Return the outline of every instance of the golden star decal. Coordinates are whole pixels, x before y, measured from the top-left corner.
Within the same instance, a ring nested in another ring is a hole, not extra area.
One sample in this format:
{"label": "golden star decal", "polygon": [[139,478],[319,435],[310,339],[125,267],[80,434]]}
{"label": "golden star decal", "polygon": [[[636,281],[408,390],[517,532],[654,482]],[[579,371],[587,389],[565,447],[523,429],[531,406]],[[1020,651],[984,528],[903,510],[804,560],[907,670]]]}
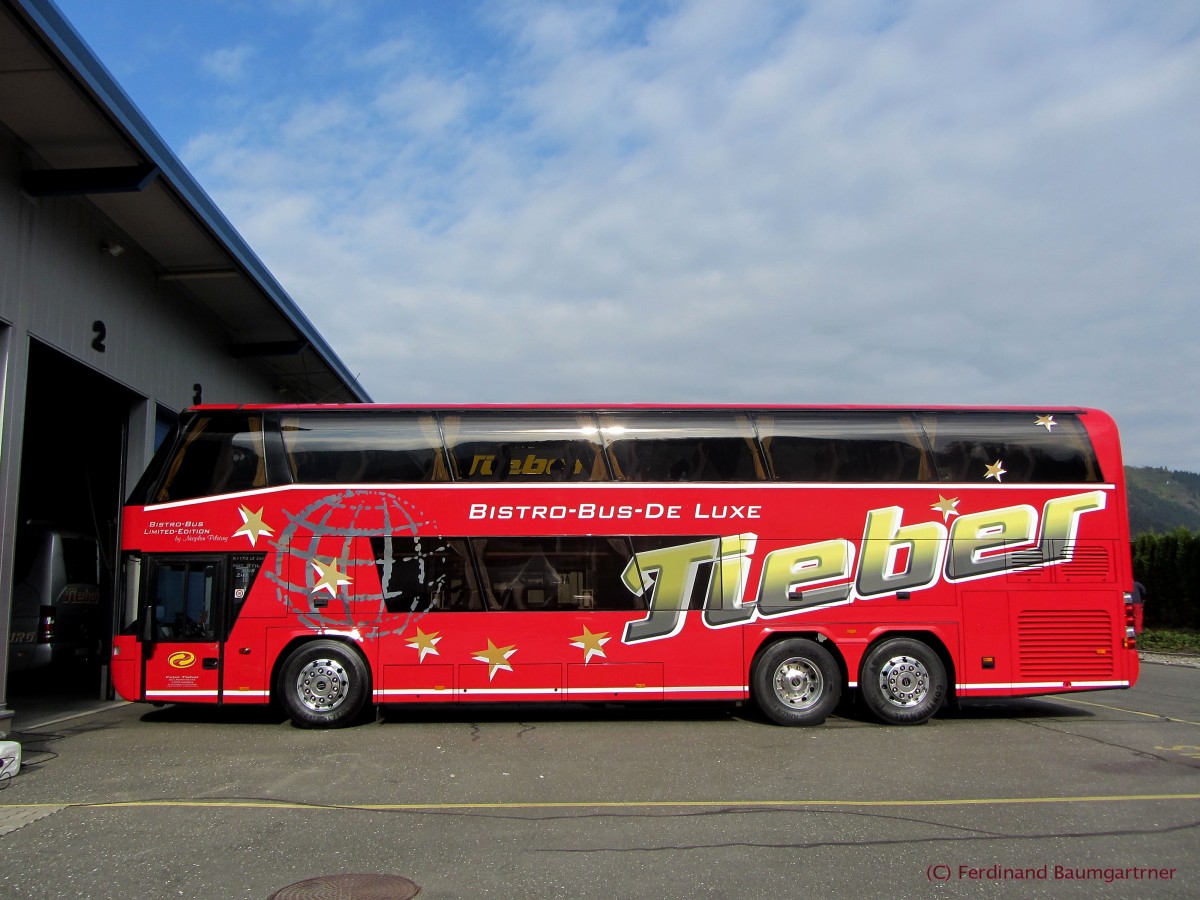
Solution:
{"label": "golden star decal", "polygon": [[352,583],[352,579],[346,574],[337,568],[337,560],[334,559],[327,563],[323,562],[318,558],[314,558],[311,562],[320,577],[311,589],[309,593],[315,593],[321,590],[327,590],[331,596],[336,597],[338,587],[342,585],[348,585]]}
{"label": "golden star decal", "polygon": [[408,647],[419,651],[419,662],[423,662],[426,655],[439,655],[436,646],[442,639],[439,632],[425,633],[419,627],[416,632],[416,636],[407,643]]}
{"label": "golden star decal", "polygon": [[938,511],[942,513],[944,522],[948,521],[948,517],[959,515],[957,508],[959,502],[959,498],[946,498],[939,493],[939,501],[931,505],[931,509]]}
{"label": "golden star decal", "polygon": [[487,663],[489,667],[489,682],[498,670],[513,671],[507,660],[517,651],[515,645],[504,647],[497,647],[489,637],[487,650],[476,651],[472,658],[477,661]]}
{"label": "golden star decal", "polygon": [[606,655],[602,648],[609,641],[608,632],[593,633],[584,625],[583,634],[570,638],[571,646],[585,650],[585,664],[589,663],[592,656],[599,656],[606,659]]}
{"label": "golden star decal", "polygon": [[234,532],[233,537],[242,536],[247,536],[252,546],[256,545],[256,539],[263,534],[269,537],[273,535],[273,529],[265,524],[262,519],[263,509],[253,512],[246,506],[242,505],[238,510],[244,524]]}
{"label": "golden star decal", "polygon": [[998,483],[1002,482],[1002,477],[1007,471],[1002,466],[1002,460],[997,460],[996,462],[986,467],[985,481],[988,478],[995,478]]}
{"label": "golden star decal", "polygon": [[1058,424],[1055,420],[1053,415],[1041,415],[1036,418],[1035,426],[1045,427],[1048,432],[1051,432],[1053,428]]}

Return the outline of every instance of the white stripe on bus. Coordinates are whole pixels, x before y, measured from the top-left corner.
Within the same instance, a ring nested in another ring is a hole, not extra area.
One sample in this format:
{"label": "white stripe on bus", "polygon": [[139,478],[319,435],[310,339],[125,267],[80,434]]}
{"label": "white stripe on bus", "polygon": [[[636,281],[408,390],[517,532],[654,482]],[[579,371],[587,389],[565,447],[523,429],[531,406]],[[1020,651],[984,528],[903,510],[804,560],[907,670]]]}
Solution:
{"label": "white stripe on bus", "polygon": [[639,687],[625,686],[602,686],[579,688],[451,688],[380,689],[373,691],[376,697],[432,696],[515,695],[572,696],[591,696],[599,694],[687,694],[702,693],[745,694],[749,689],[745,686],[714,685],[710,686],[677,686],[666,687],[656,686]]}
{"label": "white stripe on bus", "polygon": [[1129,688],[1131,683],[1127,680],[1105,681],[1090,681],[1060,680],[1051,682],[1029,682],[1021,683],[1009,682],[966,684],[955,685],[958,691],[976,691],[1000,689],[1008,690],[1021,689],[1038,689],[1047,688],[1051,689],[1092,688]]}
{"label": "white stripe on bus", "polygon": [[579,490],[585,493],[596,490],[738,491],[749,490],[854,490],[861,493],[864,486],[874,490],[962,490],[983,489],[990,493],[1025,490],[1076,490],[1082,487],[1091,490],[1115,492],[1115,485],[1095,483],[1003,483],[982,486],[977,482],[920,482],[886,483],[773,482],[759,481],[733,482],[630,482],[626,481],[501,483],[478,481],[447,481],[431,483],[383,483],[291,484],[157,504],[148,504],[141,509],[149,512],[181,508],[218,501],[240,500],[291,491],[318,491],[332,493],[346,490],[435,492],[452,489],[452,494],[473,489],[515,492],[523,491]]}

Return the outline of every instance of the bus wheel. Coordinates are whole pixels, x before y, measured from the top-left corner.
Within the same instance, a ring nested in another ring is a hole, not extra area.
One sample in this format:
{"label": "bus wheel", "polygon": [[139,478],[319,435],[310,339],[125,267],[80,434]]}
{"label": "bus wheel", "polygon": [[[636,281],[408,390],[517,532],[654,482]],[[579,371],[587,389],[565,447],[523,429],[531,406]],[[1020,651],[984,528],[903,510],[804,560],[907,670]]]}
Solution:
{"label": "bus wheel", "polygon": [[841,694],[841,673],[834,657],[816,642],[805,639],[787,639],[770,645],[759,655],[752,673],[752,686],[756,703],[767,717],[780,725],[820,725],[837,705]]}
{"label": "bus wheel", "polygon": [[368,676],[364,662],[357,653],[336,641],[320,640],[303,644],[292,652],[280,671],[279,694],[289,716],[296,725],[303,727],[339,727],[352,721],[362,709],[368,692]]}
{"label": "bus wheel", "polygon": [[936,652],[922,642],[906,638],[894,638],[883,642],[870,651],[863,664],[860,689],[866,704],[878,719],[888,724],[913,725],[925,723],[942,705],[947,691],[947,679],[944,665]]}

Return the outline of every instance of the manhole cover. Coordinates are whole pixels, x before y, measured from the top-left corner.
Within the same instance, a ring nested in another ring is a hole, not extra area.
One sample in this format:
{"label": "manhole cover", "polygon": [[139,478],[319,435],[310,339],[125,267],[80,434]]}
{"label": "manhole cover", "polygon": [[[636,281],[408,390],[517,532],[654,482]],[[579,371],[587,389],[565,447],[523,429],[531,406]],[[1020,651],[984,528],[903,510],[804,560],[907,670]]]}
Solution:
{"label": "manhole cover", "polygon": [[400,876],[381,874],[339,874],[312,878],[287,886],[272,894],[270,900],[409,900],[418,894],[420,887],[412,881]]}

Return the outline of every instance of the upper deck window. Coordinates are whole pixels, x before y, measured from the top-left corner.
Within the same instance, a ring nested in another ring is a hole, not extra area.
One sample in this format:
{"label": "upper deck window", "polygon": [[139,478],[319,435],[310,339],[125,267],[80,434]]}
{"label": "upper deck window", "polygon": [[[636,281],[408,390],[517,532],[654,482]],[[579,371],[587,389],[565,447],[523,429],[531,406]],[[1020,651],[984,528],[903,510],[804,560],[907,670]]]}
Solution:
{"label": "upper deck window", "polygon": [[601,454],[600,440],[593,417],[588,414],[533,412],[524,415],[472,412],[442,416],[442,426],[447,448],[455,468],[455,480],[472,481],[578,481],[603,481],[609,479]]}
{"label": "upper deck window", "polygon": [[280,423],[286,455],[295,481],[301,483],[410,483],[448,480],[437,424],[432,415],[396,412],[303,412],[283,414]]}
{"label": "upper deck window", "polygon": [[292,484],[377,484],[431,482],[759,482],[769,480],[802,483],[1094,483],[1104,480],[1096,454],[1079,415],[995,410],[845,410],[611,409],[604,412],[482,409],[445,412],[393,409],[284,409],[266,412],[204,408],[185,414],[133,491],[130,502],[139,505],[171,502]]}
{"label": "upper deck window", "polygon": [[260,415],[234,412],[221,412],[196,416],[173,448],[159,486],[149,502],[160,503],[262,488],[267,485],[262,419]]}
{"label": "upper deck window", "polygon": [[615,477],[619,481],[643,482],[653,481],[728,482],[765,480],[766,476],[757,451],[754,429],[747,415],[730,412],[696,413],[685,411],[644,412],[643,411],[600,414],[599,422]]}
{"label": "upper deck window", "polygon": [[1076,416],[1070,414],[1046,415],[1024,412],[941,412],[924,416],[923,423],[934,453],[939,480],[949,482],[980,482],[988,478],[1005,483],[1064,483],[1097,482],[1103,479],[1091,443]]}
{"label": "upper deck window", "polygon": [[934,472],[923,442],[919,424],[909,414],[862,412],[804,412],[780,411],[756,416],[761,442],[769,460],[774,478],[783,481],[812,482],[856,482],[869,483],[934,481]]}

